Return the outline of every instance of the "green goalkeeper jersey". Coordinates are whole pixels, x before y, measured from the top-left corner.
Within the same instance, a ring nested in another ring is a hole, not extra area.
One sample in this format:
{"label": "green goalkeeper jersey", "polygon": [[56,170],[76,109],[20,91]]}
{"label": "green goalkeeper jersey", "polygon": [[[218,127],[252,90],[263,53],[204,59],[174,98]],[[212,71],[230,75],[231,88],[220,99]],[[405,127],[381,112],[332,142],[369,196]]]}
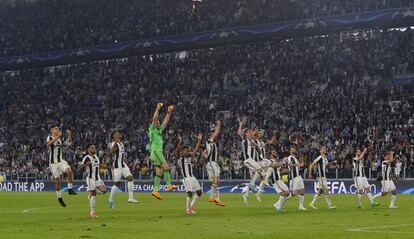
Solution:
{"label": "green goalkeeper jersey", "polygon": [[155,150],[159,151],[163,151],[163,139],[162,135],[164,131],[164,129],[161,125],[159,129],[151,124],[151,125],[149,128],[150,147],[150,151],[155,151]]}

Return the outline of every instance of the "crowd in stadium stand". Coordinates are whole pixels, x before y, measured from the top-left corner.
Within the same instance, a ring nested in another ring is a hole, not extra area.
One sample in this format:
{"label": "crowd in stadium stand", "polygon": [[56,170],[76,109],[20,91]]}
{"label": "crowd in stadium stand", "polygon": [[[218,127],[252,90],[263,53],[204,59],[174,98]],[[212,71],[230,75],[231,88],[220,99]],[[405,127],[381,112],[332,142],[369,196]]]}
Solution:
{"label": "crowd in stadium stand", "polygon": [[81,0],[9,0],[0,2],[0,56],[10,56],[21,55],[81,47],[167,35],[172,35],[202,31],[222,29],[228,27],[276,22],[333,15],[339,15],[380,9],[412,6],[413,0],[276,0],[260,0],[256,1],[244,0],[204,0],[195,13],[192,12],[191,0]]}
{"label": "crowd in stadium stand", "polygon": [[[375,32],[372,39],[339,41],[338,35],[267,42],[124,59],[84,64],[1,73],[0,121],[5,123],[0,129],[0,172],[6,172],[10,175],[24,175],[28,172],[47,176],[46,138],[49,126],[57,123],[63,130],[72,129],[75,144],[65,152],[65,157],[75,169],[88,142],[97,144],[100,158],[109,166],[107,151],[110,133],[116,129],[122,130],[127,157],[136,178],[151,178],[153,167],[148,157],[147,147],[148,137],[146,132],[157,102],[177,105],[165,135],[165,150],[168,161],[173,164],[172,172],[175,176],[174,152],[177,134],[182,133],[185,141],[194,144],[194,135],[202,131],[206,137],[210,125],[218,118],[224,123],[219,137],[220,159],[224,178],[242,178],[245,172],[240,156],[240,140],[236,133],[239,119],[245,119],[248,126],[266,131],[266,137],[270,137],[274,129],[278,132],[278,143],[270,148],[277,148],[280,158],[285,157],[289,146],[297,145],[301,158],[307,166],[317,155],[317,146],[322,143],[329,146],[330,177],[351,177],[353,150],[359,147],[368,147],[368,155],[365,160],[370,176],[375,178],[385,151],[394,150],[399,159],[396,168],[402,168],[401,176],[414,177],[414,83],[409,79],[397,81],[395,76],[410,75],[409,69],[414,63],[414,32],[409,29],[404,32],[396,31]],[[203,176],[205,161],[200,158],[195,174],[199,179]],[[109,168],[102,167],[102,172],[106,178],[110,176]],[[82,177],[75,172],[76,179]]]}

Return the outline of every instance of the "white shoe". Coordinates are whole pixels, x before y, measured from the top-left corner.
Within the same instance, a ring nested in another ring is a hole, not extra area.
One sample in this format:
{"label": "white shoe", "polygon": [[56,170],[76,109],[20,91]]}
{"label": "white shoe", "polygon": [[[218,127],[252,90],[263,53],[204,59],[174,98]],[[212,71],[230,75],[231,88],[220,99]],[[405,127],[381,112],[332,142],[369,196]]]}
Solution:
{"label": "white shoe", "polygon": [[394,205],[392,205],[388,208],[393,209],[398,209],[398,207]]}
{"label": "white shoe", "polygon": [[336,209],[336,206],[332,205],[328,208],[331,209]]}
{"label": "white shoe", "polygon": [[315,209],[319,209],[312,203],[309,204],[309,205],[311,208],[317,210]]}
{"label": "white shoe", "polygon": [[260,193],[256,193],[255,195],[258,202],[261,203],[262,201],[261,202],[261,197]]}
{"label": "white shoe", "polygon": [[129,198],[128,203],[136,204],[140,201],[137,201],[137,200],[133,198],[134,199],[130,199]]}
{"label": "white shoe", "polygon": [[304,211],[308,210],[308,209],[304,207],[301,207],[297,210]]}

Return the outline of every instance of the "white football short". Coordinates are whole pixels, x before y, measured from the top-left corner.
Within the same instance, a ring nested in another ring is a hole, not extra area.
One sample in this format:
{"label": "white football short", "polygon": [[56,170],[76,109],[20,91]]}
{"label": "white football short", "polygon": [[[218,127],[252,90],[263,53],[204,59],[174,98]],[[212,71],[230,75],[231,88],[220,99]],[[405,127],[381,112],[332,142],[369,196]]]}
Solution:
{"label": "white football short", "polygon": [[53,164],[49,164],[51,165],[49,167],[54,178],[58,178],[59,177],[69,168],[70,168],[68,162],[64,160],[61,161],[61,162]]}
{"label": "white football short", "polygon": [[208,162],[206,166],[207,172],[210,181],[211,179],[212,181],[213,177],[219,177],[221,171],[219,165],[214,161],[210,162]]}
{"label": "white football short", "polygon": [[132,175],[128,167],[123,167],[121,168],[114,168],[112,172],[113,172],[113,176],[114,182],[119,182],[123,179],[121,178],[125,178],[131,175]]}
{"label": "white football short", "polygon": [[187,177],[182,180],[182,181],[185,188],[186,192],[195,192],[201,190],[201,188],[200,184],[195,177]]}

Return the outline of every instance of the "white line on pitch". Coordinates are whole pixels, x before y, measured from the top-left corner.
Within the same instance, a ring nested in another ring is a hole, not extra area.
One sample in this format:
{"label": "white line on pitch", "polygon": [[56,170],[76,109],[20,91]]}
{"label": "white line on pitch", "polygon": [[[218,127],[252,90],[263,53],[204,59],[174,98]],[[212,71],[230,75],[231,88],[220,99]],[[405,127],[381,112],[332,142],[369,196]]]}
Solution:
{"label": "white line on pitch", "polygon": [[22,213],[28,213],[28,212],[37,210],[41,209],[52,208],[50,207],[42,207],[40,208],[34,208],[26,209],[22,210]]}
{"label": "white line on pitch", "polygon": [[368,227],[352,229],[348,229],[347,231],[358,232],[364,232],[362,231],[371,232],[375,232],[373,231],[369,231],[372,229],[379,229],[388,228],[401,227],[405,227],[414,225],[414,224],[401,224],[397,225],[390,225],[384,226]]}

